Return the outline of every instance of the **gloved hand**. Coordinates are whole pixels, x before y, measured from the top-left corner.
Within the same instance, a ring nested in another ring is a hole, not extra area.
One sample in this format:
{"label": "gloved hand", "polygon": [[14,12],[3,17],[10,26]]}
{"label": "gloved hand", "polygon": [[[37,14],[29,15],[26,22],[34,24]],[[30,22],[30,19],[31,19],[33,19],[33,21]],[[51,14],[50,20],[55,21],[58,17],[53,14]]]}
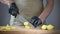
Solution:
{"label": "gloved hand", "polygon": [[39,18],[35,16],[30,19],[30,23],[35,27],[36,27],[42,24],[41,18],[40,20]]}
{"label": "gloved hand", "polygon": [[9,12],[10,14],[16,17],[17,15],[18,13],[19,15],[19,10],[16,5],[17,4],[13,3],[10,5]]}

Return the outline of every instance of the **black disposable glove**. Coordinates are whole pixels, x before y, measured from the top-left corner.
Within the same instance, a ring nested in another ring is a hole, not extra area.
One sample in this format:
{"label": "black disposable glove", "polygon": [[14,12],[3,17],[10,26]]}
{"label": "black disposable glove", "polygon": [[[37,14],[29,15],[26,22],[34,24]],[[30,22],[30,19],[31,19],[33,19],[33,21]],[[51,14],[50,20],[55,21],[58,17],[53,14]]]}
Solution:
{"label": "black disposable glove", "polygon": [[37,17],[35,16],[30,19],[30,23],[35,27],[36,27],[42,24],[42,21]]}
{"label": "black disposable glove", "polygon": [[10,14],[16,17],[17,15],[18,13],[19,15],[19,10],[16,5],[17,4],[13,3],[10,5],[9,12]]}

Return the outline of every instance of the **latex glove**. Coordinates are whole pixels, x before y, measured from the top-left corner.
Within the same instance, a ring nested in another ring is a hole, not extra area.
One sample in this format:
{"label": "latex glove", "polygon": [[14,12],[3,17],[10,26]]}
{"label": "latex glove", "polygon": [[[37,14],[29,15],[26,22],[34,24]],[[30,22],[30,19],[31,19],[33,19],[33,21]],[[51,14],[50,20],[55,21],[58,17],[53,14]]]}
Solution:
{"label": "latex glove", "polygon": [[17,14],[19,14],[19,10],[16,5],[15,3],[11,3],[9,10],[9,13],[14,16],[15,16],[16,18]]}
{"label": "latex glove", "polygon": [[35,27],[36,27],[42,24],[41,18],[40,20],[39,18],[35,16],[30,19],[30,23]]}

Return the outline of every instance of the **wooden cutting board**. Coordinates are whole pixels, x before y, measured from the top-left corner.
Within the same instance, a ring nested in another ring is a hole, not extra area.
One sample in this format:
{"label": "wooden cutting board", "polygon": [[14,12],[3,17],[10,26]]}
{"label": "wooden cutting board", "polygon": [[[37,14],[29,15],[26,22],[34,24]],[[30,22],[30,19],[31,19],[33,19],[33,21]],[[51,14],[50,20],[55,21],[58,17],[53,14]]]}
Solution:
{"label": "wooden cutting board", "polygon": [[34,29],[29,29],[21,28],[17,28],[19,29],[7,30],[8,31],[4,30],[0,30],[0,34],[60,34],[60,30],[52,30],[50,31],[46,30]]}

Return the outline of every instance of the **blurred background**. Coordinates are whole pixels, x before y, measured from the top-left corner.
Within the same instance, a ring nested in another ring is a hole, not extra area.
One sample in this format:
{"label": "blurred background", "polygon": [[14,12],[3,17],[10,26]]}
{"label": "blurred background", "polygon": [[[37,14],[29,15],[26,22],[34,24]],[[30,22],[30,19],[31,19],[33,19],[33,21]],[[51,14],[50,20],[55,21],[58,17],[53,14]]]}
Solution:
{"label": "blurred background", "polygon": [[[60,0],[55,0],[54,7],[51,14],[49,16],[46,21],[47,24],[53,24],[54,25],[56,29],[60,29]],[[10,14],[8,12],[8,6],[1,3],[0,4],[0,26],[2,26],[8,24],[9,24],[10,16]],[[45,7],[46,1],[46,0],[43,0],[43,1]]]}

